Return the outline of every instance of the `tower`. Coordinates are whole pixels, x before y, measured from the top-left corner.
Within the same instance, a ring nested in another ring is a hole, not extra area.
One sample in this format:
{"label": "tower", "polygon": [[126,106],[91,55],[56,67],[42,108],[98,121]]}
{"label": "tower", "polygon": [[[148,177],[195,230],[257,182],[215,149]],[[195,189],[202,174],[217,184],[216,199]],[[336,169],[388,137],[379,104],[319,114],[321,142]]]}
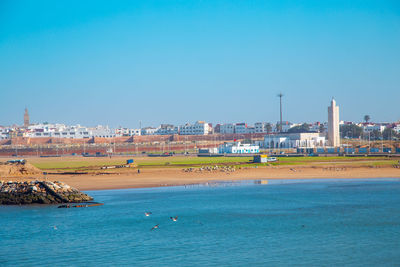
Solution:
{"label": "tower", "polygon": [[29,121],[29,117],[28,110],[29,109],[25,108],[24,119],[24,127],[28,127],[30,123]]}
{"label": "tower", "polygon": [[339,106],[336,105],[336,101],[332,98],[331,105],[328,109],[328,136],[329,144],[334,147],[339,147],[340,145],[339,123]]}
{"label": "tower", "polygon": [[277,95],[280,99],[280,121],[279,132],[282,133],[283,122],[282,121],[282,99],[283,95],[284,94],[280,93]]}

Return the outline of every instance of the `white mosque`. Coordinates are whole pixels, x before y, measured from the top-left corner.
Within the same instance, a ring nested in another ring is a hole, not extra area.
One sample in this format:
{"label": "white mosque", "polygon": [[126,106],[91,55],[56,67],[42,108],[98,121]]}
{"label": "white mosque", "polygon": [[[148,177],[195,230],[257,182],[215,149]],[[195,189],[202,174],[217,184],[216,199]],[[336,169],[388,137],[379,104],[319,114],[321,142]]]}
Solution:
{"label": "white mosque", "polygon": [[271,134],[264,136],[264,147],[273,149],[280,148],[278,149],[293,148],[314,148],[330,146],[331,147],[340,147],[339,122],[339,108],[336,104],[336,100],[332,99],[330,108],[328,106],[328,142],[326,139],[326,135],[323,133],[312,132],[304,133],[291,133]]}

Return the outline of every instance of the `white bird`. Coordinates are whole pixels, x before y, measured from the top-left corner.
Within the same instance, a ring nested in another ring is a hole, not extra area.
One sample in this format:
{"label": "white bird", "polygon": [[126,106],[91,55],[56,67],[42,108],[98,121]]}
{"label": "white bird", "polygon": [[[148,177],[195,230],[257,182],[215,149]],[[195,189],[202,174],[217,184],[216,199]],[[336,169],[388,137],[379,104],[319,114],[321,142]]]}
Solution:
{"label": "white bird", "polygon": [[151,230],[151,231],[159,228],[159,224],[158,224],[154,226]]}
{"label": "white bird", "polygon": [[178,216],[174,216],[176,217],[170,217],[171,220],[175,222],[178,220]]}
{"label": "white bird", "polygon": [[151,212],[145,212],[145,216],[147,217],[151,215],[153,213]]}

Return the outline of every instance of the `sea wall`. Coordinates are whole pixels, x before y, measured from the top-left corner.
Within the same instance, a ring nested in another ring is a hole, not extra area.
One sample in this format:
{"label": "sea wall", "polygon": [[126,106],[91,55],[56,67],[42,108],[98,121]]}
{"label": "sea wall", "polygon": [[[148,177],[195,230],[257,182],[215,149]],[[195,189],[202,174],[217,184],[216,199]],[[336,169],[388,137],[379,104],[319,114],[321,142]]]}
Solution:
{"label": "sea wall", "polygon": [[235,139],[241,140],[242,139],[263,139],[266,133],[249,133],[241,134],[234,133],[230,134],[220,134],[198,135],[151,135],[131,136],[127,136],[106,138],[96,137],[79,139],[71,138],[41,137],[29,138],[31,137],[15,137],[11,139],[0,140],[0,146],[14,145],[27,146],[45,145],[80,144],[107,144],[114,143],[118,144],[131,143],[167,142],[178,141],[184,141],[188,142],[193,141],[232,141]]}
{"label": "sea wall", "polygon": [[71,203],[79,203],[93,200],[93,198],[68,185],[58,181],[53,182],[47,181],[29,181],[31,182],[0,181],[0,205],[11,205],[34,204],[48,204]]}

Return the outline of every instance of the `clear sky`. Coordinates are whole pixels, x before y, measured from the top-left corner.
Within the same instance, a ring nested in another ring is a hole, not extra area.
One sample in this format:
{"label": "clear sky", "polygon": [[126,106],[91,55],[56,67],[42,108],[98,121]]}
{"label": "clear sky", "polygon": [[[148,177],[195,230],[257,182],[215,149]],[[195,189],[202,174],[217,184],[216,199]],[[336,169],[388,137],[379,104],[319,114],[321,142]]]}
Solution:
{"label": "clear sky", "polygon": [[244,0],[132,1],[9,1],[1,0],[0,6],[0,125],[22,124],[24,107],[28,106],[32,122],[55,122],[93,126],[97,124],[131,127],[157,125],[161,123],[181,124],[198,120],[213,122],[248,122],[267,121],[276,122],[279,118],[279,99],[275,96],[280,92],[285,93],[283,119],[295,122],[327,121],[327,108],[333,95],[341,109],[341,119],[359,121],[368,113],[373,121],[395,121],[400,119],[400,1],[339,0],[293,1]]}

